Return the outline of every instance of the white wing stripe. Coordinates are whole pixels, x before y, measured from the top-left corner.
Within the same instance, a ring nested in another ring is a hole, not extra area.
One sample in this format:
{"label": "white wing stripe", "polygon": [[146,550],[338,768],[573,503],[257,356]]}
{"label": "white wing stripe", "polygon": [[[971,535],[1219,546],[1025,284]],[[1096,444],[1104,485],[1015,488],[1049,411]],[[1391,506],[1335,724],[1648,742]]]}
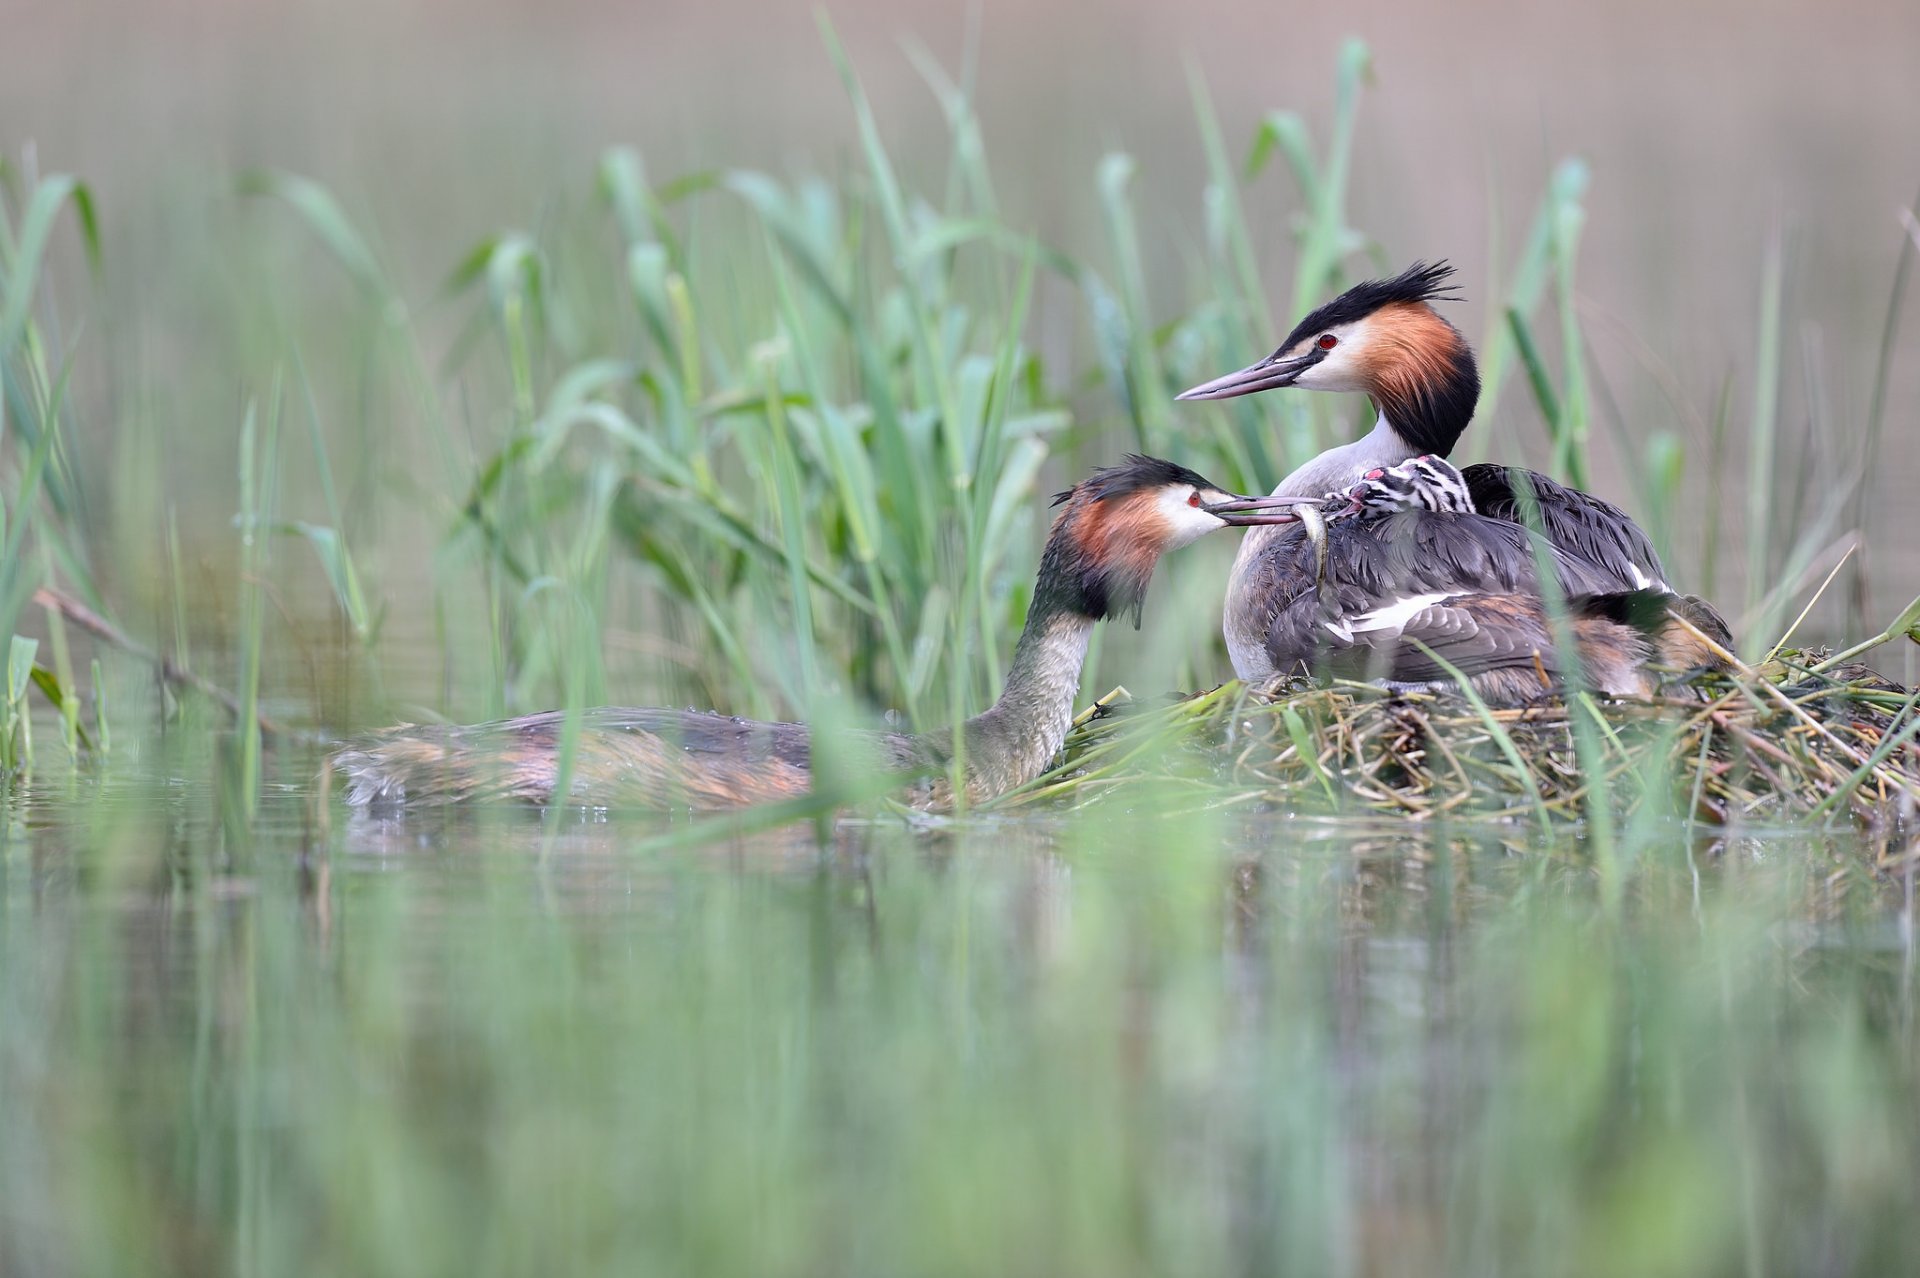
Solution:
{"label": "white wing stripe", "polygon": [[1383,631],[1399,634],[1413,617],[1436,604],[1458,597],[1458,592],[1436,592],[1404,597],[1345,620],[1344,627],[1350,634]]}

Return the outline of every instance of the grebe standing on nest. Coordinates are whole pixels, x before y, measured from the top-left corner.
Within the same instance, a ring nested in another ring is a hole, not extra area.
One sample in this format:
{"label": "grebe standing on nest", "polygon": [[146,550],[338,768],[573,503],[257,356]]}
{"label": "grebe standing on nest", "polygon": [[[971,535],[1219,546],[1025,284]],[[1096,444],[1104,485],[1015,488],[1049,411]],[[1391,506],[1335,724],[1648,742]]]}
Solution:
{"label": "grebe standing on nest", "polygon": [[[711,713],[655,708],[604,707],[580,712],[568,792],[557,797],[566,714],[557,710],[479,726],[399,727],[350,744],[330,757],[330,771],[344,780],[349,805],[386,808],[497,799],[656,809],[725,809],[798,797],[812,789],[812,740],[804,724],[758,722]],[[1154,458],[1133,456],[1054,497],[1063,507],[1049,532],[1026,621],[1003,691],[995,706],[965,723],[964,792],[974,803],[1015,789],[1043,773],[1065,740],[1093,626],[1104,617],[1130,616],[1138,627],[1146,589],[1160,555],[1228,526],[1261,525],[1289,517],[1277,508],[1213,510],[1243,501],[1182,466]],[[934,777],[914,795],[921,806],[946,806],[953,796],[942,772],[950,763],[954,734],[947,730],[927,734],[857,733],[877,766],[902,778]]]}
{"label": "grebe standing on nest", "polygon": [[[1223,623],[1235,672],[1253,682],[1305,669],[1419,687],[1448,683],[1451,664],[1491,701],[1521,703],[1552,689],[1561,677],[1536,567],[1544,559],[1564,597],[1641,633],[1665,632],[1676,613],[1724,647],[1726,625],[1705,601],[1675,595],[1649,538],[1624,513],[1609,503],[1523,468],[1481,464],[1455,471],[1471,505],[1468,512],[1414,509],[1389,518],[1341,520],[1313,538],[1302,527],[1258,527],[1244,538],[1231,578]],[[1467,340],[1431,304],[1453,298],[1445,262],[1415,265],[1393,279],[1363,282],[1306,316],[1275,352],[1261,362],[1183,392],[1180,400],[1222,399],[1283,387],[1367,393],[1378,410],[1378,422],[1363,439],[1322,452],[1282,480],[1272,495],[1229,508],[1243,512],[1278,507],[1282,500],[1346,491],[1371,472],[1451,451],[1471,420],[1480,390],[1477,369]],[[1608,693],[1642,691],[1645,677],[1625,678],[1617,662],[1587,672],[1592,685]],[[1520,514],[1530,492],[1545,545],[1539,556]],[[1717,662],[1710,649],[1697,644],[1686,666]]]}

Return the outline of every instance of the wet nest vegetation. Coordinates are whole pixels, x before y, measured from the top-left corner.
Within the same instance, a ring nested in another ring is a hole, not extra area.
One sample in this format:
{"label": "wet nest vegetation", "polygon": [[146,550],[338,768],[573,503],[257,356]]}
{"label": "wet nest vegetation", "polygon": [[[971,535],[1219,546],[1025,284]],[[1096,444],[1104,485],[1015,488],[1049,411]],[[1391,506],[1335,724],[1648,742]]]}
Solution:
{"label": "wet nest vegetation", "polygon": [[1068,740],[1063,765],[1002,804],[1089,799],[1154,778],[1187,783],[1212,774],[1209,803],[1263,804],[1297,811],[1427,818],[1447,816],[1537,821],[1544,826],[1584,819],[1597,796],[1617,815],[1659,814],[1725,826],[1850,819],[1888,834],[1913,828],[1920,805],[1920,696],[1855,663],[1821,663],[1825,654],[1793,650],[1756,669],[1675,682],[1654,698],[1621,700],[1578,694],[1518,708],[1492,708],[1458,692],[1391,693],[1367,684],[1285,684],[1260,690],[1235,682],[1195,696],[1152,702],[1132,701],[1121,688],[1083,715]]}

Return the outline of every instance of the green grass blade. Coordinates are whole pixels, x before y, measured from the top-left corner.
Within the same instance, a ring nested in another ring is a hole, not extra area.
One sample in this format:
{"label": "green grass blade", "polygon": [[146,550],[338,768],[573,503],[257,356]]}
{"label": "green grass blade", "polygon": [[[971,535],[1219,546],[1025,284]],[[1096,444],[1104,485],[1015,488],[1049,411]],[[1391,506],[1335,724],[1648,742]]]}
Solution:
{"label": "green grass blade", "polygon": [[302,222],[360,287],[371,295],[384,298],[390,291],[385,273],[380,267],[375,253],[329,190],[310,178],[275,170],[257,170],[242,174],[237,187],[242,195],[277,199],[296,211]]}

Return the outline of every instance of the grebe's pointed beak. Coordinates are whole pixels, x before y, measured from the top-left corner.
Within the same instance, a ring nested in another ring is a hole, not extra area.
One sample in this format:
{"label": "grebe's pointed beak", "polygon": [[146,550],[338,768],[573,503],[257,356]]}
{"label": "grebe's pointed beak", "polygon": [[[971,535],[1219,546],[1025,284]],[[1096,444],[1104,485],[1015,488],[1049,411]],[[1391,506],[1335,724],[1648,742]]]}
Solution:
{"label": "grebe's pointed beak", "polygon": [[1324,352],[1316,346],[1303,355],[1283,359],[1278,353],[1248,367],[1190,388],[1174,397],[1180,401],[1215,400],[1236,397],[1274,388],[1290,386],[1303,373],[1324,358]]}
{"label": "grebe's pointed beak", "polygon": [[1254,498],[1238,498],[1228,501],[1205,505],[1202,509],[1231,526],[1256,526],[1292,523],[1300,520],[1294,509],[1300,506],[1318,506],[1325,498],[1269,496]]}

